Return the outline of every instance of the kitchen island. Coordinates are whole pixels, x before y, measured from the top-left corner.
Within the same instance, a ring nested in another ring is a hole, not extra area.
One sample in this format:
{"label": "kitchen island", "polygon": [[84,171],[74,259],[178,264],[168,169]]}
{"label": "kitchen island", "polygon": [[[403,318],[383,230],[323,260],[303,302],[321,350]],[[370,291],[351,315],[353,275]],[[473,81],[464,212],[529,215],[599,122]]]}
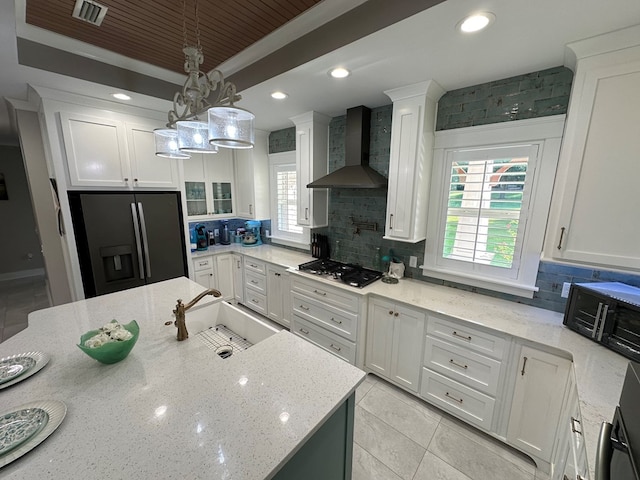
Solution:
{"label": "kitchen island", "polygon": [[[190,338],[183,342],[176,341],[176,327],[163,325],[173,320],[172,313],[177,297],[187,301],[202,291],[201,286],[184,277],[30,313],[28,328],[0,345],[0,357],[32,351],[47,352],[52,359],[40,372],[0,392],[2,412],[26,403],[41,400],[58,400],[67,404],[68,412],[60,427],[44,442],[29,453],[0,469],[0,478],[144,478],[280,479],[309,441],[341,412],[348,417],[356,387],[365,378],[363,372],[287,332],[281,332],[228,359],[220,358],[191,332]],[[115,318],[124,324],[134,319],[140,324],[140,338],[127,359],[112,365],[103,365],[88,357],[75,346],[82,334]],[[203,308],[215,299],[206,296],[196,308]],[[352,434],[347,427],[342,436]]]}

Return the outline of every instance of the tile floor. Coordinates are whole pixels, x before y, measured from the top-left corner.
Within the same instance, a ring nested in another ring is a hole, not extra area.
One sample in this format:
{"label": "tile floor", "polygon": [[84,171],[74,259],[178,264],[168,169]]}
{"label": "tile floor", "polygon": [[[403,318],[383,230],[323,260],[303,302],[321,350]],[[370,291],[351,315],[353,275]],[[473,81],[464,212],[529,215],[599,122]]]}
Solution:
{"label": "tile floor", "polygon": [[356,393],[353,469],[353,480],[548,480],[548,476],[538,471],[530,459],[420,400],[373,375],[369,375]]}
{"label": "tile floor", "polygon": [[44,276],[38,276],[12,280],[0,281],[0,343],[27,327],[27,316],[30,312],[46,308],[50,306]]}

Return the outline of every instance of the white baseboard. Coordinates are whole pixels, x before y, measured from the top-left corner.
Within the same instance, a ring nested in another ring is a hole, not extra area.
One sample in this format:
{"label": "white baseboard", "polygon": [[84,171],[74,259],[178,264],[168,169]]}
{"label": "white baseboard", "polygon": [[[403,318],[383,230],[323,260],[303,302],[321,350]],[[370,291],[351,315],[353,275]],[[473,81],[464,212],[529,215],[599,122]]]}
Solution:
{"label": "white baseboard", "polygon": [[31,277],[40,276],[44,276],[45,272],[44,268],[40,268],[36,269],[24,270],[21,271],[4,273],[0,273],[0,281],[12,280]]}

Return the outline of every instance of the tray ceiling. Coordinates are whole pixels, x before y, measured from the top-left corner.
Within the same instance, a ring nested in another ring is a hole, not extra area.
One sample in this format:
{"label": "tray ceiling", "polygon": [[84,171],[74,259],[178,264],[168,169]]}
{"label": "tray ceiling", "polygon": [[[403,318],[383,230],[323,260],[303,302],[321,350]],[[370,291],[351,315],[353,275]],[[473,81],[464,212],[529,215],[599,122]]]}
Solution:
{"label": "tray ceiling", "polygon": [[[76,0],[28,0],[26,10],[26,23],[144,62],[179,73],[183,73],[184,56],[182,50],[184,41],[182,1],[173,0],[98,0],[98,3],[108,8],[106,15],[100,26],[72,17]],[[322,0],[200,0],[198,4],[200,36],[204,57],[203,71],[209,71],[320,2]],[[195,44],[195,23],[194,0],[186,0],[186,19],[188,43]]]}

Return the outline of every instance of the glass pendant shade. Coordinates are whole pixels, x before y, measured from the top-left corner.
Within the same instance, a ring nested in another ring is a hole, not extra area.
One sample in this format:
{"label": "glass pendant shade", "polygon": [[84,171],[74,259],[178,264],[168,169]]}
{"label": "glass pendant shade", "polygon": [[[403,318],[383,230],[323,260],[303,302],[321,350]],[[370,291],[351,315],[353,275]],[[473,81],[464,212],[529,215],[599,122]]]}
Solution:
{"label": "glass pendant shade", "polygon": [[249,111],[233,106],[219,106],[208,109],[209,128],[208,137],[211,144],[221,147],[240,149],[253,148],[255,140],[254,125],[255,116]]}
{"label": "glass pendant shade", "polygon": [[192,121],[180,121],[176,123],[177,131],[178,148],[181,152],[198,153],[218,153],[218,147],[209,143],[208,136],[208,124],[205,122],[194,120]]}
{"label": "glass pendant shade", "polygon": [[166,128],[154,130],[154,136],[156,151],[156,156],[171,158],[176,158],[183,159],[190,158],[189,154],[180,151],[178,144],[178,134],[177,130]]}

